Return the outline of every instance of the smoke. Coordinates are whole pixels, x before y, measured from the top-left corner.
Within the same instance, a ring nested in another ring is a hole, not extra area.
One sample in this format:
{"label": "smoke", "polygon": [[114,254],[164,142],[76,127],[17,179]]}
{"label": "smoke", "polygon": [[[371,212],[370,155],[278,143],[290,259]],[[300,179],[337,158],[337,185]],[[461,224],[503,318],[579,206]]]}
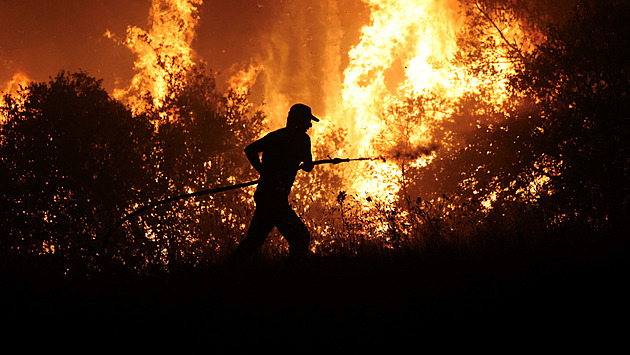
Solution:
{"label": "smoke", "polygon": [[263,107],[269,118],[271,129],[283,125],[289,108],[296,102],[308,103],[323,120],[324,124],[343,125],[343,105],[341,96],[344,66],[347,65],[347,53],[351,46],[348,38],[358,35],[360,28],[358,23],[346,20],[351,15],[363,16],[362,12],[357,13],[359,1],[300,1],[286,2],[272,15],[275,19],[269,27],[259,32],[257,52],[252,54],[253,60],[262,68],[253,93],[264,103]]}
{"label": "smoke", "polygon": [[419,159],[429,157],[433,155],[439,148],[438,144],[433,143],[429,145],[424,146],[424,145],[414,147],[410,149],[398,150],[400,149],[393,149],[388,151],[387,155],[383,155],[379,157],[383,162],[388,161],[415,161]]}

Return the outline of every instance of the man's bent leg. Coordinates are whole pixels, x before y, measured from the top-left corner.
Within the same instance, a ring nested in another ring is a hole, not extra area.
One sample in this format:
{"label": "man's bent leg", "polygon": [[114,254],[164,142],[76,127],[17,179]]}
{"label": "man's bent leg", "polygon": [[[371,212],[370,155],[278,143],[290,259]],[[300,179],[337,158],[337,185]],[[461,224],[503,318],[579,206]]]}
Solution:
{"label": "man's bent leg", "polygon": [[277,229],[287,241],[289,244],[289,252],[290,258],[298,260],[307,255],[310,241],[310,234],[307,227],[295,212],[288,205],[287,208],[282,210],[282,216],[277,224]]}
{"label": "man's bent leg", "polygon": [[242,260],[247,259],[254,255],[263,244],[274,226],[272,220],[269,215],[268,211],[257,208],[255,211],[249,226],[247,233],[245,237],[238,246],[233,254],[232,259],[235,260]]}

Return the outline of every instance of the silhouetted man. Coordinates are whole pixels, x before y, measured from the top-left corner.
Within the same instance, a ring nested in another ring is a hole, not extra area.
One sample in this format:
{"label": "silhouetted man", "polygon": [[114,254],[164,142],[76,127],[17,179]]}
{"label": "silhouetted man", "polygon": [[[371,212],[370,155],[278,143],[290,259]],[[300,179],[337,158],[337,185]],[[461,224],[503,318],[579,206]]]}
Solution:
{"label": "silhouetted man", "polygon": [[245,237],[235,252],[234,258],[238,260],[249,257],[256,252],[264,243],[271,230],[275,227],[289,243],[289,249],[290,259],[299,260],[307,254],[310,240],[310,236],[307,228],[289,205],[288,198],[297,173],[299,169],[310,172],[314,166],[312,158],[310,138],[307,133],[308,129],[312,126],[311,121],[320,121],[312,115],[310,107],[302,104],[294,104],[288,114],[286,127],[274,131],[245,147],[245,153],[252,166],[260,173],[260,179],[254,197],[256,205],[256,209]]}

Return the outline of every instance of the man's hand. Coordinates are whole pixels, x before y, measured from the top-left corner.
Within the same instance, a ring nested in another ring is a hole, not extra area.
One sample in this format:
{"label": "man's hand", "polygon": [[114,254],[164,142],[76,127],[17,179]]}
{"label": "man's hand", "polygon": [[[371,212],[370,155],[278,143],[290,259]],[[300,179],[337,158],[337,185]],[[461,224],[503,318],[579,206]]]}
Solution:
{"label": "man's hand", "polygon": [[311,161],[309,162],[305,162],[301,164],[298,168],[307,172],[308,172],[312,171],[314,167],[314,163]]}

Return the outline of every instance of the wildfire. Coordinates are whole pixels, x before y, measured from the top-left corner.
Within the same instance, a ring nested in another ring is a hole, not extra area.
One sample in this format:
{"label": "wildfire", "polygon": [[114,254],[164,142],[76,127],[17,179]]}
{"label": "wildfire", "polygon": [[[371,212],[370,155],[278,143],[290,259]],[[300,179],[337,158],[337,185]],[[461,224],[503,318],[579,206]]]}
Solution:
{"label": "wildfire", "polygon": [[26,86],[30,82],[30,78],[26,74],[21,72],[18,72],[14,74],[12,79],[5,83],[3,88],[0,92],[4,94],[15,94],[22,87]]}
{"label": "wildfire", "polygon": [[[138,27],[128,27],[125,40],[119,42],[133,51],[138,56],[135,64],[136,74],[127,88],[114,90],[113,94],[115,98],[129,102],[132,108],[142,112],[143,104],[139,97],[147,91],[152,95],[155,107],[159,107],[166,97],[169,82],[173,80],[181,80],[183,74],[195,65],[195,52],[192,48],[191,44],[196,35],[195,27],[198,22],[198,7],[202,5],[203,0],[152,0],[149,17],[150,29],[146,31]],[[108,29],[104,35],[109,38],[115,37]]]}
{"label": "wildfire", "polygon": [[[4,95],[11,95],[17,98],[16,94],[19,90],[27,85],[31,81],[29,77],[25,74],[21,72],[18,72],[13,75],[12,79],[5,83],[0,90],[0,104],[2,104],[4,100]],[[4,113],[0,111],[0,125],[6,123],[6,118]]]}
{"label": "wildfire", "polygon": [[[262,88],[264,103],[262,109],[267,113],[269,130],[283,126],[289,106],[296,102],[315,102],[315,112],[324,119],[311,130],[314,146],[328,146],[323,137],[327,131],[342,127],[348,134],[346,146],[329,153],[350,157],[370,157],[389,154],[392,159],[366,162],[356,168],[346,167],[339,169],[348,183],[347,191],[394,200],[404,178],[398,158],[403,158],[409,166],[424,167],[436,157],[435,142],[430,128],[452,113],[453,101],[491,80],[497,104],[504,100],[504,82],[497,76],[490,79],[472,76],[454,64],[452,59],[457,49],[457,35],[464,21],[458,0],[362,0],[369,12],[369,22],[360,28],[358,40],[346,51],[342,51],[345,30],[341,15],[341,2],[330,0],[306,8],[297,2],[283,4],[285,17],[275,23],[261,39],[263,50],[243,69],[238,71],[226,81],[229,88],[240,93],[250,92],[255,82]],[[201,0],[153,0],[149,19],[151,27],[148,31],[129,26],[125,41],[120,41],[137,55],[135,66],[137,73],[128,87],[114,91],[114,96],[130,103],[136,111],[142,110],[140,95],[150,91],[157,107],[166,97],[169,80],[182,80],[184,73],[195,65],[196,55],[191,45],[196,35]],[[440,107],[425,106],[421,101],[412,111],[396,112],[396,107],[423,94],[440,98]],[[385,153],[378,142],[391,141],[394,147]],[[511,36],[520,36],[519,28],[509,28],[504,34]],[[394,127],[405,121],[401,133]],[[319,20],[320,27],[312,20],[316,15]],[[416,124],[408,124],[411,117],[415,118]],[[116,37],[108,31],[105,35],[111,38]]]}
{"label": "wildfire", "polygon": [[[257,9],[274,8],[265,13],[264,25],[245,41],[234,41],[233,46],[248,45],[249,49],[237,52],[246,59],[228,58],[227,79],[216,86],[228,89],[218,110],[253,106],[267,114],[267,129],[274,130],[284,126],[289,108],[296,102],[307,103],[321,120],[310,131],[315,161],[325,158],[346,158],[347,163],[319,169],[313,174],[300,174],[293,189],[300,215],[330,218],[333,223],[340,214],[342,224],[337,232],[334,224],[317,223],[323,237],[346,233],[350,238],[382,239],[391,245],[402,242],[396,238],[415,228],[414,203],[436,202],[458,204],[438,195],[456,186],[461,187],[463,202],[481,203],[481,212],[493,211],[494,206],[508,200],[534,203],[553,192],[553,177],[562,173],[564,162],[544,157],[521,175],[506,174],[504,180],[497,177],[503,171],[495,165],[478,174],[486,159],[492,159],[491,150],[482,159],[477,155],[493,135],[484,135],[479,143],[454,142],[462,136],[476,138],[486,126],[479,116],[501,119],[501,109],[507,98],[507,79],[511,73],[510,60],[517,50],[528,50],[529,41],[515,18],[504,17],[500,7],[487,12],[482,5],[495,3],[454,0],[326,0],[316,2],[294,1],[257,3]],[[126,104],[136,113],[166,111],[179,88],[186,88],[202,60],[192,45],[198,35],[216,36],[197,32],[203,0],[151,0],[147,29],[129,25],[123,38],[108,29],[102,35],[135,54],[135,74],[125,86],[113,90],[112,96]],[[206,212],[218,217],[222,232],[228,228],[245,229],[240,208],[253,205],[253,190],[244,190],[234,207],[218,198],[202,204],[193,200],[187,201],[185,212],[175,212],[144,225],[146,237],[160,247],[171,240],[161,237],[166,218],[197,219]],[[30,80],[25,74],[18,73],[0,88],[5,93],[13,94]],[[242,160],[224,170],[235,176],[220,177],[221,182],[232,185],[243,182],[240,169]],[[196,238],[197,231],[214,230],[212,223],[178,233],[190,243],[207,243]],[[193,175],[182,191],[190,194],[207,184],[215,184]],[[239,25],[250,19],[244,16],[233,23],[221,24],[220,30],[242,32],[251,28]],[[420,176],[434,176],[442,181],[423,187],[416,179]],[[204,164],[206,168],[215,170],[224,157],[214,156]],[[238,117],[238,129],[248,129],[238,113],[224,116],[220,112],[211,118]],[[456,156],[455,144],[474,149],[473,154]],[[168,190],[181,192],[179,181],[169,180]],[[170,258],[169,249],[161,249],[162,263],[166,265]],[[484,68],[490,75],[475,72],[477,59]],[[168,122],[169,115],[163,112],[155,126]],[[481,42],[486,46],[477,54],[473,45]],[[476,36],[489,28],[494,37]],[[469,101],[483,101],[479,106],[465,107]],[[55,245],[43,246],[48,253],[55,253]],[[464,52],[470,43],[473,50],[469,59]],[[314,240],[314,250],[328,241]],[[416,199],[418,191],[434,195]],[[454,165],[469,157],[460,170]],[[129,212],[137,210],[138,204],[125,207]],[[238,143],[248,139],[249,135],[240,135]],[[0,111],[0,126],[7,121]],[[349,223],[344,219],[350,215],[355,219]],[[460,125],[456,119],[471,120]],[[434,212],[444,215],[437,205]],[[492,23],[478,21],[475,15]],[[420,225],[431,226],[420,218]]]}
{"label": "wildfire", "polygon": [[[456,37],[464,18],[457,12],[459,1],[415,0],[400,1],[382,0],[366,0],[371,12],[370,23],[362,28],[360,41],[348,52],[349,64],[345,69],[342,92],[344,121],[350,128],[355,154],[368,156],[377,153],[374,143],[386,132],[392,129],[391,124],[382,114],[407,99],[429,93],[439,96],[447,102],[454,100],[480,83],[478,78],[468,76],[462,69],[451,64],[453,55],[457,48]],[[371,162],[371,175],[358,178],[353,187],[359,191],[368,191],[376,195],[393,194],[400,188],[400,184],[386,182],[400,180],[401,170],[394,162]],[[406,132],[409,144],[432,144],[431,132],[425,128],[450,115],[449,105],[444,106],[422,117],[423,123]],[[410,163],[422,166],[428,164],[434,155],[430,153],[413,159]],[[396,118],[407,120],[405,116]],[[497,96],[497,101],[504,99]]]}
{"label": "wildfire", "polygon": [[[452,113],[452,103],[466,93],[482,86],[499,104],[506,99],[505,81],[500,74],[510,70],[500,62],[510,53],[495,53],[498,75],[489,78],[471,74],[454,64],[453,57],[458,47],[457,36],[465,20],[459,0],[358,0],[353,2],[330,0],[305,5],[298,1],[279,4],[282,16],[259,36],[260,50],[248,59],[248,64],[227,80],[228,88],[240,94],[253,92],[255,83],[264,104],[260,108],[267,114],[269,130],[282,127],[289,107],[296,102],[309,103],[323,120],[312,128],[312,137],[314,146],[327,147],[326,133],[341,128],[348,132],[344,147],[335,147],[326,153],[342,157],[371,157],[387,155],[394,159],[376,160],[338,169],[348,183],[348,191],[376,196],[393,195],[400,189],[403,173],[396,156],[404,158],[406,164],[413,167],[427,166],[435,157],[437,151],[423,149],[436,144],[431,129]],[[197,35],[202,0],[152,0],[148,20],[148,30],[130,25],[122,39],[108,29],[103,35],[132,50],[136,56],[135,75],[126,86],[113,91],[113,97],[125,102],[137,113],[146,109],[145,93],[151,93],[152,105],[159,108],[167,97],[169,85],[186,79],[186,75],[200,60],[192,45]],[[516,20],[512,19],[501,26],[495,39],[529,44]],[[433,95],[441,100],[440,107],[431,107],[419,101],[412,111],[397,112],[395,108],[422,95]],[[18,72],[5,86],[4,93],[11,93],[29,78]],[[479,16],[490,16],[480,4],[473,3]],[[388,141],[393,146],[384,151],[379,142]],[[243,67],[236,61],[234,68]],[[403,121],[406,127],[396,127]]]}

